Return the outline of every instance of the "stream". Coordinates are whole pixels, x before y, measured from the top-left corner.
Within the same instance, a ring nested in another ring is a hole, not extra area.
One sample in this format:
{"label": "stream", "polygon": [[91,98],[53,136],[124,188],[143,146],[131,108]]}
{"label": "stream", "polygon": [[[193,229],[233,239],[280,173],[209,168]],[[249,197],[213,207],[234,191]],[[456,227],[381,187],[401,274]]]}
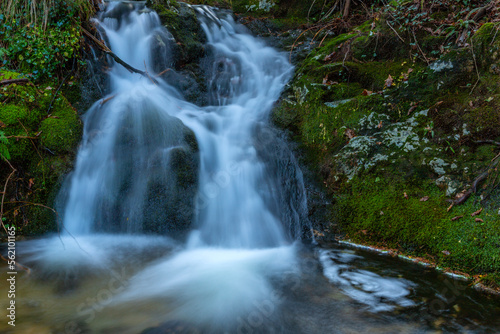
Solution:
{"label": "stream", "polygon": [[[206,36],[207,59],[205,69],[208,85],[208,106],[198,106],[185,100],[182,94],[160,75],[157,65],[172,66],[173,36],[161,25],[158,15],[140,3],[110,2],[95,20],[108,47],[124,61],[137,69],[146,70],[148,75],[133,74],[117,63],[109,71],[111,93],[93,105],[83,116],[84,132],[74,170],[68,177],[58,198],[63,226],[60,234],[16,243],[17,260],[30,268],[30,272],[19,271],[16,282],[16,328],[0,322],[0,333],[396,333],[500,333],[500,300],[472,290],[468,285],[428,269],[394,259],[333,244],[320,247],[308,241],[311,227],[307,217],[307,202],[302,174],[293,154],[279,134],[269,123],[269,114],[294,71],[286,56],[252,36],[228,14],[206,6],[193,6]],[[5,319],[8,300],[2,298],[0,315]],[[8,291],[7,280],[1,280],[1,291]]]}

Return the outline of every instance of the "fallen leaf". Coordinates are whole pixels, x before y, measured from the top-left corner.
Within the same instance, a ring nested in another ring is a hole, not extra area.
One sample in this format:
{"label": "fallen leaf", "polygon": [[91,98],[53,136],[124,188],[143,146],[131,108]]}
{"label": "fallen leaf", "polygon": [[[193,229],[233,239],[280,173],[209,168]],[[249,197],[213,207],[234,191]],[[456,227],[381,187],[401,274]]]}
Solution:
{"label": "fallen leaf", "polygon": [[345,132],[345,135],[349,138],[347,139],[351,139],[355,137],[356,137],[356,133],[351,129],[347,128]]}
{"label": "fallen leaf", "polygon": [[462,216],[464,215],[462,215],[454,217],[450,220],[454,221],[458,220],[464,217]]}
{"label": "fallen leaf", "polygon": [[54,89],[50,86],[48,86],[44,89],[47,90],[51,90]]}
{"label": "fallen leaf", "polygon": [[475,218],[475,222],[485,222],[480,218]]}
{"label": "fallen leaf", "polygon": [[450,252],[446,250],[443,250],[442,253],[447,256],[450,255]]}
{"label": "fallen leaf", "polygon": [[420,201],[423,202],[424,202],[429,200],[429,196],[425,196],[421,198]]}
{"label": "fallen leaf", "polygon": [[384,212],[382,211],[380,211],[380,215],[384,215]]}
{"label": "fallen leaf", "polygon": [[381,129],[383,125],[383,123],[381,120],[377,126],[378,129]]}
{"label": "fallen leaf", "polygon": [[6,127],[6,124],[0,121],[0,127],[3,127],[1,128]]}
{"label": "fallen leaf", "polygon": [[414,111],[416,111],[414,110],[418,107],[415,105],[411,107],[408,111],[407,115],[409,115]]}
{"label": "fallen leaf", "polygon": [[374,93],[371,91],[369,91],[365,89],[364,90],[362,93],[363,96],[368,96]]}
{"label": "fallen leaf", "polygon": [[384,88],[388,88],[392,86],[393,82],[393,79],[391,75],[389,74],[388,78],[385,81],[385,83]]}
{"label": "fallen leaf", "polygon": [[362,230],[359,232],[362,232],[365,236],[367,234],[367,230]]}
{"label": "fallen leaf", "polygon": [[480,208],[480,209],[476,211],[471,214],[471,217],[477,216],[478,215],[482,212],[483,208]]}
{"label": "fallen leaf", "polygon": [[33,178],[30,178],[29,181],[28,185],[28,189],[32,189],[30,188],[34,185],[34,181]]}
{"label": "fallen leaf", "polygon": [[336,51],[335,51],[330,54],[326,56],[325,57],[323,60],[325,62],[331,61],[336,54]]}
{"label": "fallen leaf", "polygon": [[406,199],[410,198],[409,197],[405,191],[404,193],[404,198]]}
{"label": "fallen leaf", "polygon": [[468,101],[470,102],[468,103],[471,108],[473,107],[473,102],[472,101]]}
{"label": "fallen leaf", "polygon": [[452,208],[454,204],[453,203],[447,208],[447,212],[449,212]]}

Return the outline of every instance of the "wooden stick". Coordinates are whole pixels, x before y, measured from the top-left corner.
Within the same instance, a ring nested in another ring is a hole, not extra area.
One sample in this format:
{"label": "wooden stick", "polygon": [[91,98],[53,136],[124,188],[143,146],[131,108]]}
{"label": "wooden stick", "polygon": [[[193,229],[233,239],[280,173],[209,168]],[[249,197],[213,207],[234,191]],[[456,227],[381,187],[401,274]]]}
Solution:
{"label": "wooden stick", "polygon": [[0,82],[0,86],[13,84],[16,83],[29,83],[29,80],[25,78],[21,78],[17,79],[11,79],[1,80]]}
{"label": "wooden stick", "polygon": [[102,49],[104,53],[110,56],[118,63],[124,67],[130,72],[133,73],[137,73],[149,78],[150,79],[156,84],[158,84],[157,80],[148,76],[146,72],[137,69],[133,67],[125,62],[110,50],[105,44],[100,41],[94,36],[84,28],[81,28],[84,34],[88,37],[98,46]]}

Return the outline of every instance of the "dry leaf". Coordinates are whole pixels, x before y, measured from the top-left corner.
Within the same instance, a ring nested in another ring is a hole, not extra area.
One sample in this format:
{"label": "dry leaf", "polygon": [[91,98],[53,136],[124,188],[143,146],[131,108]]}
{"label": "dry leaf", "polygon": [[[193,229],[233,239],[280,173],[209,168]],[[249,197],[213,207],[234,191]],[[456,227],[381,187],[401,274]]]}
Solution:
{"label": "dry leaf", "polygon": [[442,253],[447,256],[450,255],[450,252],[446,250],[443,250]]}
{"label": "dry leaf", "polygon": [[423,202],[424,202],[429,200],[429,196],[425,196],[421,198],[420,201]]}
{"label": "dry leaf", "polygon": [[362,93],[363,96],[368,96],[374,93],[371,91],[369,91],[365,89],[364,90]]}
{"label": "dry leaf", "polygon": [[473,108],[473,102],[472,101],[468,101],[470,102],[468,103],[471,108]]}
{"label": "dry leaf", "polygon": [[406,199],[410,198],[409,197],[405,191],[404,193],[404,198]]}
{"label": "dry leaf", "polygon": [[452,208],[454,204],[453,203],[447,208],[447,212],[449,212]]}
{"label": "dry leaf", "polygon": [[345,132],[345,135],[349,138],[347,139],[351,139],[355,137],[356,137],[356,133],[351,129],[347,128]]}
{"label": "dry leaf", "polygon": [[454,221],[458,220],[464,217],[462,216],[464,215],[462,215],[454,217],[450,220]]}
{"label": "dry leaf", "polygon": [[383,125],[383,123],[381,120],[377,126],[378,129],[381,129]]}
{"label": "dry leaf", "polygon": [[334,52],[333,52],[330,54],[326,56],[325,57],[323,61],[326,62],[331,61],[336,54],[335,50]]}
{"label": "dry leaf", "polygon": [[485,222],[480,218],[475,218],[475,222]]}
{"label": "dry leaf", "polygon": [[482,212],[483,208],[480,208],[480,209],[476,211],[471,214],[471,217],[477,216],[478,215]]}
{"label": "dry leaf", "polygon": [[384,88],[388,88],[392,86],[393,84],[393,79],[391,75],[389,74],[388,78],[385,81],[385,83]]}
{"label": "dry leaf", "polygon": [[29,181],[28,185],[28,189],[32,189],[30,188],[34,185],[34,181],[33,178],[30,178]]}
{"label": "dry leaf", "polygon": [[409,115],[414,111],[416,111],[414,110],[418,107],[415,105],[411,107],[408,111],[407,115]]}

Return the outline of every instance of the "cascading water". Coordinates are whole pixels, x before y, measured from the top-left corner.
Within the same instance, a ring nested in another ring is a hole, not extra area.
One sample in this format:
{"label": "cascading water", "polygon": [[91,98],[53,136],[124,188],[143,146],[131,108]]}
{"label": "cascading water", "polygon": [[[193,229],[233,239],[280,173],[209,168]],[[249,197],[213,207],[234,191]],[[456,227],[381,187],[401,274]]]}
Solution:
{"label": "cascading water", "polygon": [[[265,162],[261,160],[254,144],[256,129],[267,122],[267,115],[291,74],[291,66],[284,56],[241,31],[230,16],[219,18],[207,7],[197,7],[214,64],[208,71],[209,93],[216,106],[201,108],[185,102],[175,90],[160,80],[156,83],[150,78],[131,73],[118,64],[112,67],[111,74],[112,94],[92,107],[85,116],[85,133],[69,188],[69,196],[64,213],[64,226],[72,235],[100,231],[141,232],[151,219],[179,220],[178,213],[172,210],[162,214],[159,209],[151,211],[151,193],[167,194],[166,203],[173,202],[170,197],[178,196],[176,171],[170,162],[183,152],[186,164],[195,165],[197,161],[189,131],[180,120],[195,133],[199,148],[199,189],[195,204],[197,233],[193,233],[192,243],[230,247],[246,247],[279,246],[290,240],[280,221],[282,209],[278,200],[278,182],[267,175]],[[98,23],[112,50],[126,62],[136,68],[145,68],[154,77],[152,59],[162,58],[151,53],[158,38],[167,46],[170,34],[161,26],[157,14],[140,7],[132,11],[123,11],[123,4],[111,4]],[[300,218],[295,216],[285,229],[294,229],[293,234],[297,234]],[[305,211],[305,196],[301,196],[298,207],[294,211]],[[168,64],[168,52],[164,52],[162,63]],[[157,201],[155,205],[161,207],[166,205]],[[298,191],[303,193],[303,186]]]}
{"label": "cascading water", "polygon": [[[304,191],[300,174],[289,151],[281,147],[275,158],[270,150],[274,134],[265,131],[268,114],[290,76],[292,69],[285,56],[244,33],[229,15],[218,17],[209,7],[196,7],[208,40],[209,56],[213,65],[207,71],[212,106],[199,107],[184,101],[178,92],[162,80],[152,71],[159,66],[150,62],[160,56],[151,54],[158,40],[168,46],[170,35],[160,24],[158,16],[141,5],[111,3],[97,22],[111,50],[133,67],[148,71],[147,76],[131,73],[117,63],[110,71],[112,93],[94,106],[85,114],[85,131],[75,170],[67,187],[68,198],[64,212],[64,227],[72,235],[91,234],[97,232],[147,232],[150,219],[163,218],[166,226],[170,220],[179,221],[179,212],[166,208],[178,194],[179,163],[172,164],[181,154],[184,164],[199,164],[198,194],[186,202],[192,202],[194,226],[185,250],[172,257],[165,258],[130,279],[130,287],[116,298],[116,303],[138,302],[151,298],[166,300],[176,309],[169,313],[172,318],[217,326],[235,323],[237,315],[245,313],[272,293],[270,278],[289,269],[294,262],[294,247],[290,244],[299,233],[306,206]],[[287,162],[295,177],[298,195],[283,207],[282,182],[285,175],[270,175],[271,168],[261,158],[267,155],[273,163]],[[165,200],[153,202],[157,207],[151,215],[151,193]],[[164,52],[162,62],[168,64],[168,52]],[[196,136],[197,146],[189,136],[192,130]]]}

